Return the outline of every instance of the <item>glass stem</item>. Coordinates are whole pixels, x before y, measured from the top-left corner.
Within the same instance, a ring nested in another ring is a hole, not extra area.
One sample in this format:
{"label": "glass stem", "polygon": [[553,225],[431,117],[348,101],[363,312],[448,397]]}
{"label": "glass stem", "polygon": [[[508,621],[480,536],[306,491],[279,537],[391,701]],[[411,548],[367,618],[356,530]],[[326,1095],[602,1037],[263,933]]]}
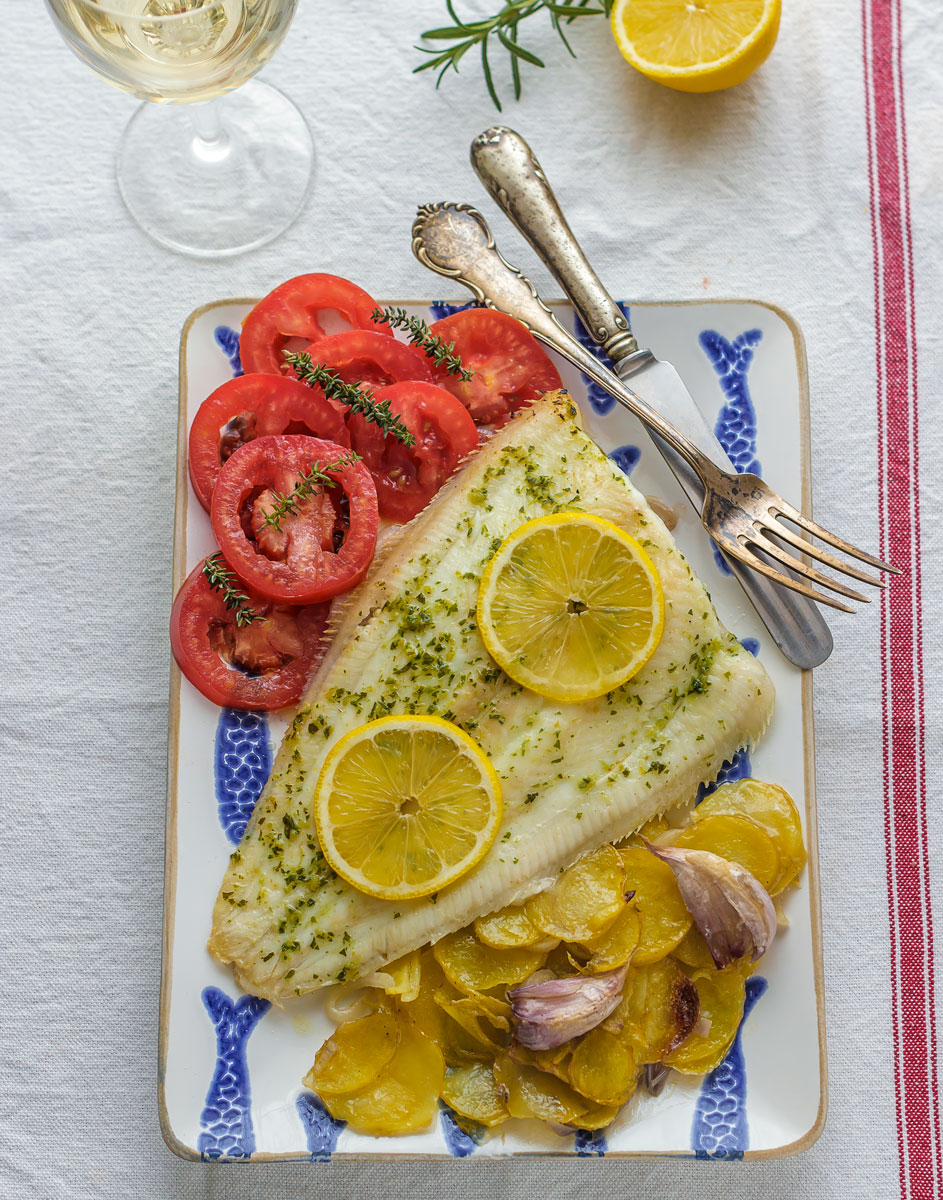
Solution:
{"label": "glass stem", "polygon": [[194,135],[192,147],[195,155],[205,160],[212,161],[225,157],[229,149],[229,138],[222,122],[221,113],[221,96],[210,100],[191,104],[189,107]]}

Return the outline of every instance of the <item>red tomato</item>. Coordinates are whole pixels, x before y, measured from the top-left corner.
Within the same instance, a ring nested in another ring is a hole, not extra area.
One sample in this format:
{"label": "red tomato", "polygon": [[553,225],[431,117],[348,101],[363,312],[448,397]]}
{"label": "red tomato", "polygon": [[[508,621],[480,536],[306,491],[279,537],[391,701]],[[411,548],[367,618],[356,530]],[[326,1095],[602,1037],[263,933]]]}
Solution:
{"label": "red tomato", "polygon": [[353,447],[369,467],[375,481],[380,514],[395,521],[408,521],[422,509],[464,458],[479,445],[476,426],[463,405],[448,392],[431,384],[416,381],[397,383],[375,392],[377,402],[389,401],[391,411],[399,417],[417,440],[414,446],[406,447],[359,415],[352,415],[348,422]]}
{"label": "red tomato", "polygon": [[191,684],[216,705],[252,710],[274,710],[298,702],[326,646],[324,634],[331,604],[327,603],[292,609],[247,591],[249,604],[261,619],[239,627],[233,611],[227,608],[221,595],[212,589],[203,573],[204,559],[185,580],[173,604],[170,627],[171,645],[178,665]]}
{"label": "red tomato", "polygon": [[337,372],[345,382],[365,385],[373,389],[403,380],[419,380],[431,382],[433,377],[429,359],[411,346],[376,331],[350,330],[326,338],[309,346],[307,351],[315,363],[320,363]]}
{"label": "red tomato", "polygon": [[345,448],[334,443],[299,435],[261,437],[243,445],[222,465],[212,499],[211,522],[223,555],[236,573],[251,588],[273,600],[297,604],[312,604],[349,589],[364,577],[374,554],[378,527],[376,488],[365,464],[357,462],[328,473],[336,483],[299,502],[296,515],[282,515],[279,529],[264,526],[262,519],[271,510],[275,495],[288,496],[301,477],[317,462],[323,468],[345,454]]}
{"label": "red tomato", "polygon": [[234,378],[221,385],[203,402],[192,423],[189,438],[188,464],[191,480],[201,504],[209,511],[213,491],[221,466],[239,446],[258,437],[287,433],[304,433],[345,446],[350,445],[344,417],[318,388],[312,389],[292,378],[256,373]]}
{"label": "red tomato", "polygon": [[319,319],[324,312],[335,311],[353,328],[369,329],[392,338],[392,330],[374,323],[370,317],[377,305],[371,296],[351,281],[329,274],[316,273],[298,276],[283,283],[258,302],[244,321],[240,341],[240,355],[244,371],[282,374],[284,369],[282,351],[287,348],[303,349],[304,345],[322,340],[327,335]]}
{"label": "red tomato", "polygon": [[440,369],[436,382],[460,399],[476,422],[498,426],[504,424],[511,412],[530,403],[542,393],[562,387],[558,371],[538,342],[519,321],[503,313],[487,309],[467,309],[439,320],[430,327],[431,332],[455,344],[455,350],[466,369],[473,372],[472,380],[467,382]]}

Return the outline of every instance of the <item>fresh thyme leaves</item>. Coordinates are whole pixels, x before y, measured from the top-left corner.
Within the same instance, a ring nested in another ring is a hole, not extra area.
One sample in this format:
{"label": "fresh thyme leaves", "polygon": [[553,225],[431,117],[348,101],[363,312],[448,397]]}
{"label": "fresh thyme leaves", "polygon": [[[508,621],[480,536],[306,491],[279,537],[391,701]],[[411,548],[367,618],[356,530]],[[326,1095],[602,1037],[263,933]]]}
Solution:
{"label": "fresh thyme leaves", "polygon": [[520,71],[521,61],[541,68],[546,65],[539,57],[518,43],[518,26],[521,21],[541,11],[548,13],[552,25],[572,57],[576,56],[563,29],[577,18],[594,15],[610,16],[613,0],[599,0],[601,7],[591,6],[590,0],[508,0],[495,15],[480,20],[464,21],[458,17],[452,0],[446,0],[446,8],[455,25],[427,30],[420,35],[424,40],[454,43],[445,49],[417,46],[418,50],[431,57],[414,69],[414,73],[426,70],[438,70],[437,88],[449,68],[458,71],[459,62],[470,49],[480,46],[483,73],[490,97],[500,112],[501,106],[488,59],[489,40],[493,34],[501,47],[508,52],[515,99],[520,99],[522,89]]}
{"label": "fresh thyme leaves", "polygon": [[293,368],[298,379],[310,386],[320,386],[328,398],[339,401],[349,407],[352,412],[360,415],[406,446],[414,446],[415,439],[403,422],[392,412],[389,400],[378,402],[369,388],[347,383],[334,371],[321,364],[314,363],[308,353],[294,353],[285,351],[284,356],[286,364]]}
{"label": "fresh thyme leaves", "polygon": [[268,526],[280,531],[280,521],[283,516],[297,514],[299,503],[315,495],[320,494],[325,486],[334,487],[334,481],[330,476],[329,472],[342,470],[344,466],[361,461],[360,456],[352,451],[322,466],[317,460],[312,464],[307,472],[299,471],[299,482],[286,494],[272,493],[274,505],[272,509],[265,514],[257,532]]}
{"label": "fresh thyme leaves", "polygon": [[220,593],[227,608],[234,611],[237,627],[243,627],[263,618],[248,604],[249,596],[239,589],[239,581],[234,573],[226,565],[219,551],[207,558],[203,565],[202,571],[208,582],[211,589]]}
{"label": "fresh thyme leaves", "polygon": [[455,342],[446,343],[442,337],[432,333],[426,322],[415,316],[408,315],[405,309],[390,307],[383,309],[377,307],[371,315],[373,322],[405,330],[410,343],[418,348],[438,366],[444,367],[449,374],[457,376],[469,383],[473,374],[465,368],[460,358],[455,352]]}

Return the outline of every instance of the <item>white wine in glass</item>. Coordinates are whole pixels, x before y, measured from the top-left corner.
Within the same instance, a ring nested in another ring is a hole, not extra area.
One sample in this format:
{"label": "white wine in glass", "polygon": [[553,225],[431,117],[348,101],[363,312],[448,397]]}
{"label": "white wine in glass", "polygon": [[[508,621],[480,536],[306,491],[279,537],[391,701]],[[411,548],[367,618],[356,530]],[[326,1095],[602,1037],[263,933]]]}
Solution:
{"label": "white wine in glass", "polygon": [[264,244],[281,232],[297,217],[311,183],[314,154],[308,127],[295,105],[276,89],[251,79],[279,47],[295,12],[295,0],[45,0],[63,36],[75,53],[107,80],[146,101],[128,125],[118,156],[118,183],[133,218],[155,239],[177,250],[203,256],[228,256]]}

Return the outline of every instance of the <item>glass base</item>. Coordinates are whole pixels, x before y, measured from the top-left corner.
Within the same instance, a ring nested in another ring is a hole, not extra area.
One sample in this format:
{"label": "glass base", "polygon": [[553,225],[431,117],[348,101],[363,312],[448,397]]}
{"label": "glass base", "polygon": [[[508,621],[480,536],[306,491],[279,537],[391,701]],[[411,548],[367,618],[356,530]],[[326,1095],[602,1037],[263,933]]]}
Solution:
{"label": "glass base", "polygon": [[119,151],[117,173],[120,192],[134,220],[156,241],[179,252],[201,257],[229,257],[266,244],[291,225],[300,212],[313,178],[314,150],[309,128],[295,104],[272,86],[253,79],[236,91],[202,104],[166,105],[144,103],[126,127]]}

